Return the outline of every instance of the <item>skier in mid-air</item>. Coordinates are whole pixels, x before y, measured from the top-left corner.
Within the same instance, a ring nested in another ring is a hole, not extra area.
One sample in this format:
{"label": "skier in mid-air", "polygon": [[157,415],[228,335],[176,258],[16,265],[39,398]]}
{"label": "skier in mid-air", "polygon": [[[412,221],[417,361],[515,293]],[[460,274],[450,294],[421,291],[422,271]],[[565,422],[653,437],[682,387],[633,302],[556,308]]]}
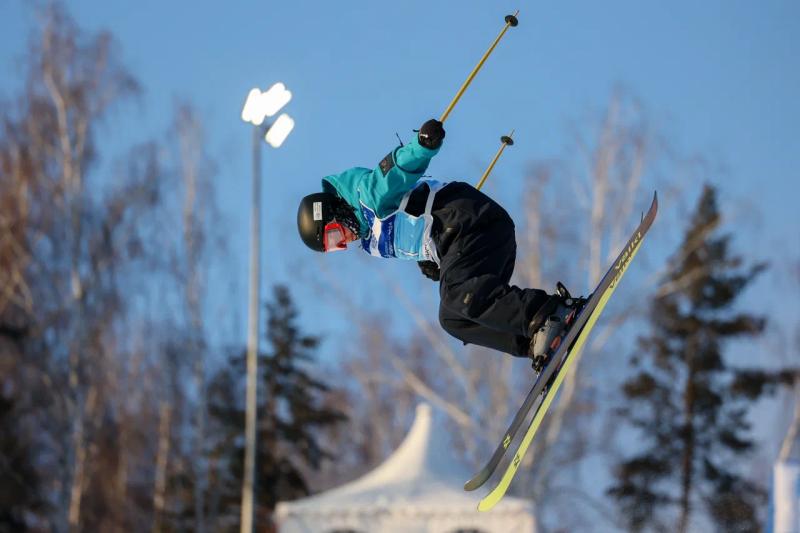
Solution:
{"label": "skier in mid-air", "polygon": [[[514,269],[516,246],[513,221],[502,207],[479,190],[505,146],[512,143],[510,135],[501,138],[503,145],[476,187],[457,181],[446,183],[422,178],[431,160],[438,152],[445,137],[444,122],[507,29],[517,25],[517,13],[505,17],[504,27],[438,120],[425,121],[413,141],[395,148],[373,169],[357,167],[322,178],[322,192],[311,194],[301,199],[297,219],[300,236],[308,247],[319,252],[345,251],[350,243],[359,240],[362,248],[372,256],[416,260],[424,276],[440,282],[439,322],[447,332],[467,344],[476,344],[520,357],[531,357],[537,377],[487,464],[463,486],[468,492],[483,486],[496,470],[510,448],[514,454],[499,481],[478,504],[478,511],[489,511],[503,498],[571,365],[641,245],[658,211],[657,194],[634,232],[588,298],[573,298],[559,281],[552,296],[540,289],[517,287],[509,284]],[[530,423],[516,446],[509,448],[516,435],[530,417]]]}
{"label": "skier in mid-air", "polygon": [[430,119],[422,125],[415,139],[394,149],[373,169],[357,167],[322,178],[322,192],[307,195],[300,203],[297,219],[300,236],[308,247],[321,253],[346,250],[349,243],[359,240],[362,248],[372,256],[416,260],[424,276],[440,283],[439,322],[448,333],[467,344],[479,345],[520,357],[531,357],[538,371],[544,363],[535,359],[534,339],[547,322],[565,318],[581,299],[569,300],[565,291],[550,295],[541,289],[519,287],[509,284],[514,269],[516,250],[514,222],[500,205],[468,183],[457,181],[446,183],[422,178],[431,160],[438,152],[446,135],[441,121]]}

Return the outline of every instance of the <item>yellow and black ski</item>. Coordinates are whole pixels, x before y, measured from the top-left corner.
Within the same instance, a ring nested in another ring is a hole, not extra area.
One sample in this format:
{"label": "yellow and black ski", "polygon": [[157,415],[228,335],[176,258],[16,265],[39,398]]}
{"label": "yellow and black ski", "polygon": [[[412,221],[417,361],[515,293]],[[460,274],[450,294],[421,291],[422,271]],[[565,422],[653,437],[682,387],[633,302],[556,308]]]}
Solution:
{"label": "yellow and black ski", "polygon": [[651,206],[625,246],[582,309],[572,326],[567,332],[547,365],[540,374],[487,465],[464,485],[465,490],[473,490],[483,485],[495,470],[532,407],[539,400],[533,418],[512,459],[498,484],[479,502],[478,511],[488,511],[500,501],[506,492],[520,464],[564,378],[573,360],[575,354],[580,351],[597,320],[642,243],[645,235],[651,226],[656,216],[658,206],[657,195],[654,196]]}

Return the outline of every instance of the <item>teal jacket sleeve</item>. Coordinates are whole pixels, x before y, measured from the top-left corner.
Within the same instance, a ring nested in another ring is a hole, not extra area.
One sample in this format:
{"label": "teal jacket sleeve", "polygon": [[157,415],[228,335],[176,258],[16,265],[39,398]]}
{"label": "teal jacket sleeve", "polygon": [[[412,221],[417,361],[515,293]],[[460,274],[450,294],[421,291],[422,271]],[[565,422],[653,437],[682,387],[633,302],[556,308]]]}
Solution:
{"label": "teal jacket sleeve", "polygon": [[425,172],[432,158],[438,153],[438,149],[429,149],[420,145],[415,137],[411,142],[394,150],[383,159],[376,169],[372,171],[373,176],[371,185],[362,192],[362,198],[368,206],[374,209],[379,217],[386,216],[397,209],[403,196],[412,189]]}
{"label": "teal jacket sleeve", "polygon": [[362,236],[367,235],[368,229],[360,208],[361,203],[376,212],[378,217],[387,216],[397,209],[403,196],[412,189],[426,170],[432,158],[438,153],[439,149],[429,149],[420,145],[417,138],[403,146],[397,147],[384,158],[377,167],[371,170],[363,167],[355,167],[338,174],[327,176],[322,180],[323,190],[337,193],[354,208],[361,224]]}

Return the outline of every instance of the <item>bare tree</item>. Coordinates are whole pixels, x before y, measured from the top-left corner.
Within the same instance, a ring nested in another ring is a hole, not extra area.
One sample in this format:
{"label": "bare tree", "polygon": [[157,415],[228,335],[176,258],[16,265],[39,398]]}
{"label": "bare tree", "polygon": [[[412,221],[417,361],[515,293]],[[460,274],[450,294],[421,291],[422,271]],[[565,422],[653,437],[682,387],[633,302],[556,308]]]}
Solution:
{"label": "bare tree", "polygon": [[[209,350],[206,291],[217,222],[210,181],[215,169],[207,155],[199,117],[189,106],[178,106],[170,144],[149,142],[132,148],[112,165],[100,160],[98,132],[118,105],[138,93],[138,84],[119,62],[113,39],[108,33],[84,34],[59,2],[44,3],[24,63],[26,85],[16,101],[0,103],[0,319],[2,388],[16,391],[12,405],[31,414],[19,420],[36,440],[36,467],[54,481],[42,492],[49,505],[40,509],[37,524],[50,531],[162,529],[188,506],[192,508],[194,530],[204,529],[208,497],[205,398],[206,357]],[[18,348],[5,350],[6,338],[19,338]],[[179,489],[190,484],[190,495]]]}
{"label": "bare tree", "polygon": [[[53,209],[48,213],[37,212],[37,221],[29,221],[37,230],[35,246],[41,250],[43,240],[50,246],[47,254],[32,258],[29,271],[41,276],[40,281],[49,282],[39,302],[34,294],[28,299],[38,316],[49,316],[57,332],[56,337],[66,349],[68,393],[64,396],[65,420],[70,420],[71,443],[66,447],[68,468],[63,479],[68,502],[66,521],[72,530],[80,527],[82,497],[86,481],[86,463],[88,451],[86,420],[96,413],[98,391],[87,370],[87,358],[99,347],[95,332],[89,325],[95,312],[94,271],[105,267],[97,254],[104,242],[95,240],[86,226],[93,203],[86,177],[94,161],[95,150],[93,132],[114,102],[136,91],[136,84],[123,68],[115,63],[110,36],[106,34],[86,38],[58,4],[48,6],[41,14],[41,30],[30,51],[25,101],[15,127],[9,160],[18,162],[16,176],[27,176],[27,191],[19,191],[40,209],[43,198],[48,197]],[[16,282],[17,294],[25,294],[24,285]],[[112,299],[99,300],[111,305]],[[24,164],[20,157],[25,151]]]}
{"label": "bare tree", "polygon": [[205,532],[206,492],[208,488],[207,456],[208,452],[206,444],[206,359],[204,306],[207,283],[209,246],[214,242],[209,232],[216,224],[216,208],[213,202],[211,178],[215,169],[205,150],[202,126],[196,112],[188,105],[184,104],[177,107],[174,127],[177,137],[179,149],[179,171],[182,179],[183,201],[182,217],[183,235],[182,251],[183,261],[182,282],[184,293],[191,362],[196,396],[194,423],[194,510],[195,518],[194,531]]}
{"label": "bare tree", "polygon": [[[637,101],[618,89],[613,95],[597,128],[591,120],[577,127],[575,157],[571,160],[546,162],[535,166],[532,173],[529,196],[535,198],[538,209],[525,210],[529,218],[523,231],[527,234],[538,232],[537,249],[522,249],[523,265],[533,262],[537,266],[520,269],[522,273],[534,272],[543,278],[536,282],[551,286],[559,279],[578,293],[581,287],[594,287],[622,245],[636,219],[633,214],[655,187],[654,165],[658,156],[654,136]],[[558,491],[559,473],[569,464],[579,464],[591,448],[592,425],[579,422],[598,410],[590,396],[595,384],[581,382],[582,354],[577,354],[561,389],[557,403],[552,407],[527,456],[520,481],[523,493],[530,496],[541,512],[536,514],[542,519],[554,500],[560,500],[564,494],[573,494],[578,502],[593,502],[591,496],[578,487],[567,485],[568,491]],[[599,353],[605,344],[632,314],[609,308],[584,352]],[[592,513],[610,519],[614,513],[595,497]],[[643,191],[644,178],[648,178],[649,188]],[[583,272],[587,277],[585,284],[580,282]],[[548,220],[548,225],[542,229],[542,219]]]}

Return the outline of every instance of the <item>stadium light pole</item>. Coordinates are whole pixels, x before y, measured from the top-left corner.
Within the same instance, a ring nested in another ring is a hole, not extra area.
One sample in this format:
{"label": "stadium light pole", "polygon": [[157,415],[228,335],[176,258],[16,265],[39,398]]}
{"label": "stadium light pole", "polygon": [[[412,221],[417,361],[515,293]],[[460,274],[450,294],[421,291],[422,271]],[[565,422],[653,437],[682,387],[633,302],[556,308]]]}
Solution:
{"label": "stadium light pole", "polygon": [[244,472],[242,490],[240,533],[253,533],[256,442],[258,345],[259,331],[260,269],[261,168],[261,137],[274,148],[279,148],[294,127],[294,121],[286,114],[281,114],[273,123],[265,122],[267,118],[273,116],[290,101],[292,96],[283,83],[278,82],[265,92],[255,88],[250,91],[242,110],[241,119],[253,125],[252,143],[252,176],[250,270],[248,312],[247,365],[246,396],[246,434]]}

